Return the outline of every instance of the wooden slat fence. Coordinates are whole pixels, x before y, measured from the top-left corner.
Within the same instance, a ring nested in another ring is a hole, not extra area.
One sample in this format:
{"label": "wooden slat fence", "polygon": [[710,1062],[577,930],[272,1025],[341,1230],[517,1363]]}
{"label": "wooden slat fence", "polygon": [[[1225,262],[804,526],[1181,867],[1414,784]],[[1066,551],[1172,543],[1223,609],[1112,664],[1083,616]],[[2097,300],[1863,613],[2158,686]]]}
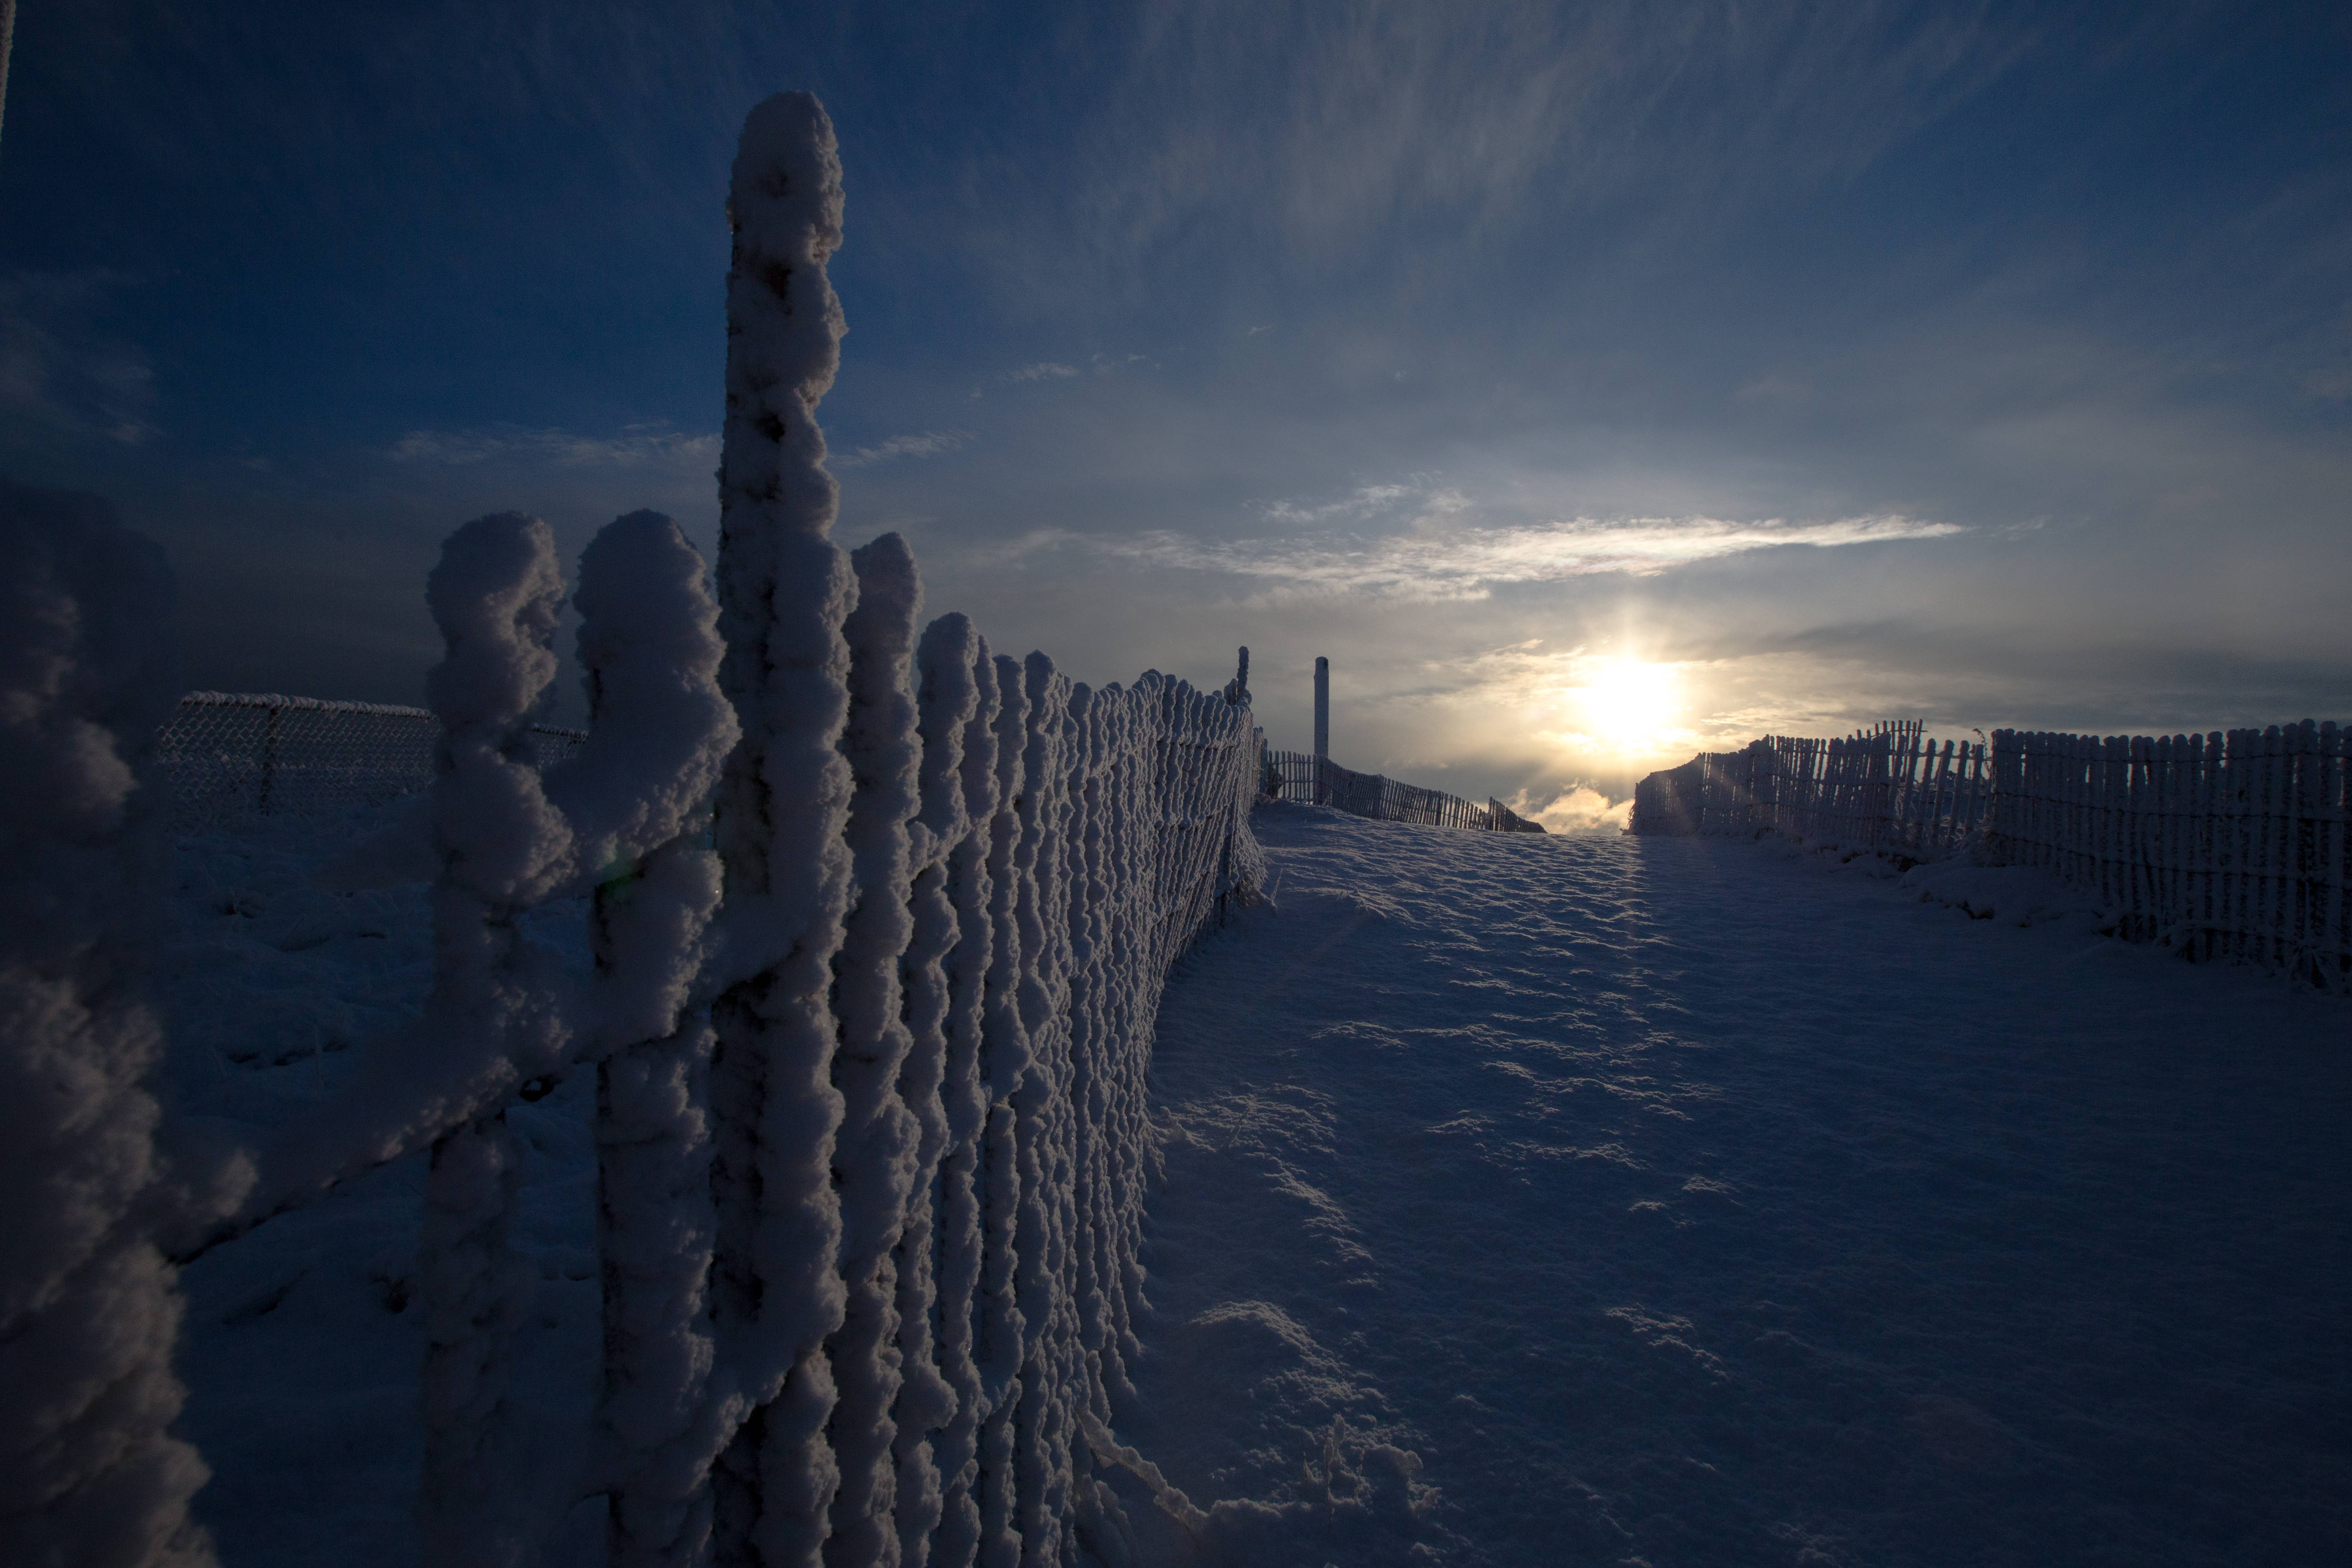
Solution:
{"label": "wooden slat fence", "polygon": [[1737,752],[1705,753],[1637,784],[1632,832],[1748,836],[1768,833],[1927,861],[1967,851],[1984,864],[2038,867],[2096,896],[2116,916],[2121,935],[2168,943],[2197,958],[2229,957],[2280,970],[2336,993],[2352,993],[2352,775],[2346,731],[2332,722],[2164,737],[2105,737],[1999,730],[1988,746],[1924,741],[1916,722],[1890,722],[1843,739],[1768,737]]}
{"label": "wooden slat fence", "polygon": [[1543,826],[1516,815],[1496,799],[1480,805],[1455,795],[1340,767],[1328,758],[1267,748],[1262,755],[1263,794],[1269,798],[1328,805],[1370,819],[1497,832],[1544,833]]}
{"label": "wooden slat fence", "polygon": [[1926,860],[1951,852],[1980,830],[1990,795],[1987,748],[1980,744],[1927,740],[1916,721],[1891,721],[1842,739],[1766,737],[1737,752],[1703,753],[1679,767],[1651,774],[1636,786],[1632,832],[1749,836],[1770,832],[1809,842],[1834,843]]}
{"label": "wooden slat fence", "polygon": [[2124,935],[2176,945],[2196,958],[2230,957],[2277,969],[2336,992],[2352,992],[2352,862],[2347,829],[2352,797],[2346,733],[2334,721],[2165,737],[2105,737],[2002,731],[1993,735],[1993,796],[1984,853],[2000,863],[2037,866],[2095,894],[2117,912]]}

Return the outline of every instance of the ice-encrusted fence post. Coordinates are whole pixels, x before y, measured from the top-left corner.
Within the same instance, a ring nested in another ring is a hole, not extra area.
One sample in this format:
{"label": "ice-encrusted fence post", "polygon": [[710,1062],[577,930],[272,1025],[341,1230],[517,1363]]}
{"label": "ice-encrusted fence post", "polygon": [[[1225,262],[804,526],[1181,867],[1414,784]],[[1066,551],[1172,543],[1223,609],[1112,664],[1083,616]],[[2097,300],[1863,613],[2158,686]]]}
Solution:
{"label": "ice-encrusted fence post", "polygon": [[597,884],[592,930],[599,981],[589,1046],[597,1054],[598,1212],[605,1370],[598,1470],[610,1499],[608,1561],[616,1568],[650,1568],[698,1562],[711,1527],[708,1468],[741,1410],[730,1373],[714,1370],[706,1289],[713,1243],[707,1094],[711,1027],[692,1013],[720,889],[717,857],[700,844],[709,795],[738,735],[735,715],[717,686],[721,647],[701,557],[668,517],[638,511],[603,530],[583,555],[576,601],[583,615],[579,655],[589,692],[592,729],[586,747],[551,778]]}
{"label": "ice-encrusted fence post", "polygon": [[832,1171],[844,1100],[831,1080],[837,1029],[830,993],[850,896],[850,767],[837,747],[848,710],[849,652],[841,630],[856,596],[849,560],[829,536],[838,504],[814,410],[837,374],[842,318],[824,270],[842,237],[842,174],[830,121],[814,96],[800,91],[769,98],[747,117],[732,174],[719,583],[726,657],[721,674],[743,732],[720,789],[717,837],[726,873],[727,988],[715,1004],[711,1098],[719,1129],[713,1177],[719,1224],[713,1306],[723,1360],[733,1368],[751,1411],[716,1475],[714,1556],[719,1563],[817,1564],[840,1475],[828,1432],[837,1394],[824,1344],[842,1327],[845,1297],[837,1260],[843,1224]]}
{"label": "ice-encrusted fence post", "polygon": [[[554,637],[564,590],[547,524],[513,513],[481,518],[453,533],[428,581],[427,599],[448,650],[426,678],[429,701],[443,723],[429,816],[442,871],[431,890],[436,974],[423,1021],[436,1053],[452,1067],[460,1122],[433,1139],[417,1249],[427,1342],[421,1387],[425,1447],[417,1519],[426,1559],[454,1563],[512,1562],[528,1535],[521,1444],[505,1397],[514,1339],[537,1289],[536,1270],[509,1251],[507,1236],[519,1191],[523,1144],[507,1127],[497,1082],[518,1057],[543,1068],[562,1055],[561,983],[549,959],[522,938],[516,918],[547,893],[571,844],[542,789],[530,733],[555,670]],[[469,1114],[462,1101],[490,1100]]]}
{"label": "ice-encrusted fence post", "polygon": [[1022,1399],[1026,1324],[1019,1300],[1016,1255],[1024,1201],[1024,1170],[1013,1091],[1029,1070],[1033,1054],[1020,1004],[1025,977],[1037,963],[1034,942],[1024,943],[1022,910],[1034,900],[1034,848],[1024,859],[1024,799],[1034,786],[1028,769],[1029,696],[1021,664],[998,655],[992,670],[998,697],[992,732],[996,763],[995,807],[988,826],[988,921],[991,936],[981,1007],[980,1094],[985,1110],[979,1136],[978,1205],[982,1230],[972,1344],[981,1396],[973,1415],[971,1492],[977,1529],[976,1559],[985,1568],[1009,1568],[1019,1561],[1021,1543],[1015,1521],[1015,1415]]}
{"label": "ice-encrusted fence post", "polygon": [[1066,1273],[1072,1239],[1073,1153],[1068,1098],[1069,1065],[1067,882],[1068,754],[1072,738],[1073,684],[1040,652],[1024,662],[1029,704],[1021,820],[1024,874],[1018,916],[1024,963],[1018,1004],[1030,1047],[1030,1065],[1012,1091],[1023,1189],[1015,1241],[1017,1296],[1025,1327],[1016,1456],[1017,1521],[1024,1565],[1057,1562],[1070,1499],[1069,1365],[1074,1337]]}
{"label": "ice-encrusted fence post", "polygon": [[158,1020],[144,991],[156,921],[166,904],[160,779],[147,753],[180,689],[169,624],[171,588],[160,550],[126,529],[99,499],[0,483],[0,1560],[13,1564],[201,1565],[214,1559],[186,1505],[208,1474],[194,1450],[168,1432],[184,1396],[170,1363],[181,1310],[172,1269],[152,1238],[159,1209],[226,1209],[242,1194],[234,1187],[191,1191],[157,1147],[161,1109],[146,1080],[163,1046]]}
{"label": "ice-encrusted fence post", "polygon": [[909,826],[919,809],[920,743],[911,661],[920,593],[911,556],[900,536],[888,533],[854,553],[859,603],[844,626],[851,654],[850,704],[841,747],[857,784],[845,828],[852,855],[853,900],[834,967],[839,1037],[834,1077],[844,1100],[834,1164],[842,1220],[841,1267],[845,1291],[843,1322],[827,1344],[840,1394],[831,1434],[841,1470],[824,1559],[838,1568],[895,1565],[899,1560],[895,1463],[896,1408],[901,1385],[898,1250],[915,1181],[922,1129],[900,1090],[900,1074],[915,1043],[905,1018],[900,963],[911,938]]}
{"label": "ice-encrusted fence post", "polygon": [[896,1415],[897,1518],[901,1562],[922,1568],[938,1542],[977,1541],[969,1497],[970,1424],[961,1418],[979,1394],[971,1357],[970,1315],[979,1258],[979,1215],[971,1180],[982,1104],[977,1054],[980,994],[988,962],[984,826],[993,805],[993,745],[987,732],[994,689],[984,644],[964,616],[951,614],[928,626],[919,647],[919,816],[909,830],[913,927],[902,968],[910,1048],[899,1091],[919,1127],[916,1173],[898,1258],[902,1386]]}
{"label": "ice-encrusted fence post", "polygon": [[[266,1142],[255,1194],[204,1246],[323,1194],[341,1180],[431,1145],[418,1257],[428,1345],[421,1385],[425,1453],[417,1518],[428,1560],[457,1564],[521,1562],[583,1490],[615,1494],[615,1562],[655,1562],[674,1531],[639,1517],[677,1503],[691,1514],[712,1443],[704,1354],[673,1290],[700,1289],[709,1226],[693,1220],[700,1193],[699,1031],[688,1026],[719,889],[714,861],[692,841],[736,729],[716,685],[715,614],[698,554],[667,517],[637,512],[603,530],[582,560],[580,655],[597,728],[576,755],[541,773],[534,729],[555,668],[551,643],[563,591],[550,530],[538,520],[511,512],[476,520],[450,536],[427,591],[448,650],[426,682],[440,729],[433,785],[383,833],[355,847],[320,876],[324,886],[352,888],[432,878],[434,984],[416,1022],[371,1044],[344,1090]],[[602,1433],[528,1434],[503,1395],[513,1340],[537,1279],[506,1247],[522,1151],[504,1128],[505,1107],[581,1065],[608,1062],[600,1094],[600,1161],[620,1157],[628,1173],[603,1183],[609,1389]],[[594,891],[596,973],[584,988],[517,925],[531,907]]]}
{"label": "ice-encrusted fence post", "polygon": [[[1003,698],[992,657],[967,619],[954,615],[933,624],[922,644],[926,826],[953,818],[962,825],[943,868],[953,925],[953,945],[944,957],[946,981],[941,1097],[945,1137],[937,1191],[937,1363],[954,1402],[929,1450],[940,1489],[930,1558],[959,1566],[971,1561],[981,1538],[978,1452],[985,1396],[980,1363],[981,1286],[987,1258],[985,1140],[992,1108],[983,1037],[991,977],[997,971],[994,870],[1002,797],[997,730]],[[947,750],[932,747],[956,736],[955,777],[946,778]],[[937,789],[960,793],[960,805],[933,794]],[[909,1545],[907,1561],[922,1561]]]}

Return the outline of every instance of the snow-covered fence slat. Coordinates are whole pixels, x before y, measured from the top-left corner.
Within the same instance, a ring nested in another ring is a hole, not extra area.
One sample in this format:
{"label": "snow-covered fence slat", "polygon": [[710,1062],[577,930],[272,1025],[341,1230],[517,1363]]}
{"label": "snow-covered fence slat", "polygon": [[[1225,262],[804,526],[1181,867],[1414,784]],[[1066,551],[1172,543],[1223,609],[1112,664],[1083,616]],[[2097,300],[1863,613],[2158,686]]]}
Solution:
{"label": "snow-covered fence slat", "polygon": [[1342,768],[1326,757],[1266,748],[1262,754],[1263,791],[1272,798],[1329,805],[1361,817],[1484,831],[1543,833],[1541,825],[1518,816],[1491,797],[1484,806],[1452,795]]}
{"label": "snow-covered fence slat", "polygon": [[149,1079],[162,1054],[163,1033],[149,986],[168,884],[153,737],[178,687],[169,575],[159,550],[126,529],[98,498],[0,483],[0,1563],[210,1565],[215,1555],[186,1506],[208,1475],[195,1450],[169,1433],[184,1394],[171,1364],[181,1304],[158,1230],[213,1217],[239,1200],[251,1169],[178,1150]]}
{"label": "snow-covered fence slat", "polygon": [[[427,708],[269,694],[193,691],[184,693],[155,741],[155,758],[169,784],[173,828],[185,832],[224,826],[252,816],[311,815],[386,801],[423,791],[432,784],[440,722]],[[536,722],[530,727],[534,755],[542,767],[564,761],[586,740],[584,731]]]}
{"label": "snow-covered fence slat", "polygon": [[1999,863],[2036,866],[2095,893],[2116,913],[2124,935],[2167,942],[2199,959],[2224,956],[2279,970],[2336,992],[2352,992],[2352,778],[2346,733],[2335,722],[2298,724],[2167,737],[2104,737],[2001,731],[1992,736],[1994,786],[1982,853]]}

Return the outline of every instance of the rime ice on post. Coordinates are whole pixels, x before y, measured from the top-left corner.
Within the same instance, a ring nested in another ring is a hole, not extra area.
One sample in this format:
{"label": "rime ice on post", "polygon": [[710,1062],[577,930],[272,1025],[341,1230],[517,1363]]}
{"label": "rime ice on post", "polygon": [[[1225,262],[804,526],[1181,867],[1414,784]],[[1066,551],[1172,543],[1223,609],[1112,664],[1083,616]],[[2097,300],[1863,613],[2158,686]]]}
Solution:
{"label": "rime ice on post", "polygon": [[184,1397],[170,1363],[181,1310],[171,1269],[134,1217],[168,1175],[154,1142],[161,1110],[143,1080],[161,1052],[160,1026],[142,993],[152,929],[165,893],[159,800],[144,755],[177,695],[177,659],[167,631],[171,587],[160,551],[123,527],[100,500],[0,483],[0,1561],[15,1563],[210,1564],[213,1552],[185,1507],[208,1473],[193,1448],[167,1434]]}
{"label": "rime ice on post", "polygon": [[1031,1058],[1012,1092],[1023,1193],[1015,1238],[1017,1298],[1026,1328],[1022,1396],[1016,1418],[1017,1523],[1025,1563],[1055,1561],[1066,1521],[1070,1469],[1070,1362],[1075,1340],[1067,1279],[1074,1175],[1069,1104],[1067,816],[1070,809],[1066,773],[1074,690],[1045,655],[1033,652],[1024,662],[1029,710],[1024,771],[1026,786],[1020,800],[1022,898],[1017,914],[1024,963],[1018,1002]]}
{"label": "rime ice on post", "polygon": [[[572,865],[572,833],[543,791],[530,735],[555,669],[553,638],[564,593],[551,531],[541,521],[512,512],[477,519],[449,537],[426,594],[448,651],[427,677],[428,699],[444,726],[429,812],[444,868],[432,891],[436,973],[419,1037],[461,1099],[491,1100],[518,1076],[517,1058],[542,1071],[557,1063],[569,1038],[554,999],[562,993],[551,957],[522,938],[516,917],[558,886]],[[538,1524],[505,1394],[515,1338],[537,1287],[536,1269],[509,1252],[506,1240],[520,1182],[521,1146],[497,1109],[473,1118],[434,1141],[418,1245],[428,1347],[421,1384],[425,1450],[417,1522],[428,1559],[451,1565],[510,1562]]]}
{"label": "rime ice on post", "polygon": [[[988,918],[991,933],[982,1001],[977,1091],[982,1113],[977,1138],[976,1205],[981,1232],[972,1323],[972,1352],[980,1398],[968,1416],[960,1412],[956,1436],[970,1445],[969,1489],[979,1561],[990,1568],[1018,1562],[1021,1546],[1015,1521],[1015,1415],[1023,1393],[1022,1364],[1027,1327],[1016,1295],[1016,1234],[1024,1202],[1024,1178],[1011,1092],[1026,1073],[1033,1056],[1019,1002],[1024,979],[1036,964],[1034,942],[1024,948],[1022,910],[1034,901],[1034,849],[1024,863],[1022,801],[1033,784],[1025,767],[1030,705],[1023,667],[1001,655],[982,679],[992,676],[997,694],[992,734],[996,767],[995,806],[988,826]],[[958,1521],[952,1510],[941,1529],[944,1547]]]}
{"label": "rime ice on post", "polygon": [[[448,650],[426,683],[441,731],[434,784],[415,812],[332,871],[346,885],[434,875],[435,982],[418,1025],[373,1043],[349,1089],[268,1146],[262,1193],[242,1217],[247,1225],[316,1195],[344,1177],[432,1142],[420,1250],[428,1346],[423,1382],[425,1447],[419,1527],[436,1563],[516,1561],[574,1499],[543,1452],[527,1452],[503,1397],[513,1340],[537,1281],[506,1247],[523,1151],[503,1126],[503,1107],[520,1086],[588,1062],[599,1066],[600,1235],[605,1259],[607,1395],[591,1486],[614,1494],[612,1559],[629,1566],[691,1558],[708,1537],[708,1463],[741,1411],[730,1387],[714,1389],[701,1296],[710,1247],[703,1078],[709,1030],[680,1023],[694,1005],[720,885],[715,858],[694,842],[737,727],[715,678],[721,653],[700,557],[667,516],[639,511],[603,529],[582,558],[580,656],[596,729],[579,753],[541,775],[533,730],[554,671],[552,639],[563,594],[550,530],[517,512],[477,519],[450,536],[427,593]],[[526,909],[593,890],[595,978],[582,988],[517,926]]]}
{"label": "rime ice on post", "polygon": [[713,1179],[719,1211],[715,1310],[723,1352],[759,1414],[721,1459],[714,1540],[722,1560],[755,1553],[770,1568],[818,1563],[839,1476],[826,1431],[836,1400],[824,1342],[843,1325],[845,1293],[836,1261],[843,1229],[832,1164],[844,1101],[831,1081],[835,1029],[829,994],[851,889],[846,826],[853,778],[836,746],[847,713],[849,654],[841,631],[856,592],[845,555],[829,538],[837,499],[814,410],[837,372],[842,318],[824,270],[843,233],[840,168],[830,121],[813,95],[789,92],[761,103],[747,119],[732,174],[719,590],[726,657],[720,676],[743,732],[720,789],[718,836],[726,875],[729,988],[716,1003],[711,1096],[719,1131]]}
{"label": "rime ice on post", "polygon": [[901,961],[912,934],[908,826],[918,813],[921,752],[911,662],[920,591],[910,553],[901,537],[889,533],[859,549],[853,558],[860,597],[844,629],[851,649],[850,710],[840,746],[858,784],[847,826],[856,892],[834,968],[840,1038],[834,1076],[844,1100],[835,1161],[843,1228],[841,1264],[846,1292],[844,1323],[828,1346],[840,1392],[832,1430],[842,1478],[824,1556],[845,1568],[886,1568],[899,1562],[893,1451],[900,1374],[898,1250],[914,1184],[920,1131],[900,1091],[898,1078],[914,1042],[902,1015]]}
{"label": "rime ice on post", "polygon": [[700,1561],[711,1530],[708,1467],[740,1410],[726,1375],[714,1379],[705,1291],[712,1245],[707,1090],[710,1027],[688,1015],[720,885],[716,857],[698,845],[703,807],[738,735],[734,715],[716,684],[722,652],[700,556],[668,517],[646,510],[615,520],[583,552],[576,601],[583,615],[579,652],[592,714],[591,742],[549,784],[572,818],[583,868],[596,881],[594,934],[598,974],[591,1048],[606,1054],[598,1065],[599,1236],[603,1264],[606,1388],[602,1420],[613,1475],[608,1559],[617,1568],[646,1568]]}
{"label": "rime ice on post", "polygon": [[982,1534],[979,1453],[985,1399],[980,1362],[981,1287],[989,1250],[984,1220],[989,1182],[983,1154],[992,1109],[983,1032],[998,975],[998,873],[1010,858],[999,853],[1004,785],[998,734],[1004,693],[986,643],[960,615],[940,619],[927,632],[922,650],[927,777],[925,821],[933,821],[929,779],[934,717],[951,700],[961,713],[967,689],[970,705],[961,728],[958,766],[964,828],[945,867],[955,942],[945,958],[947,990],[940,1096],[946,1132],[938,1191],[937,1355],[941,1377],[953,1396],[952,1409],[931,1450],[940,1488],[932,1561],[959,1567],[973,1560]]}
{"label": "rime ice on post", "polygon": [[987,816],[985,796],[976,806],[970,789],[983,693],[977,666],[984,663],[984,647],[966,616],[951,614],[927,627],[918,651],[920,765],[919,817],[909,829],[911,933],[901,968],[910,1047],[900,1079],[900,1095],[918,1127],[914,1180],[897,1257],[901,1384],[894,1443],[900,1561],[922,1568],[949,1504],[947,1487],[961,1471],[961,1454],[944,1478],[940,1459],[950,1447],[947,1430],[967,1393],[968,1330],[970,1261],[977,1261],[964,1228],[970,1169],[947,1161],[950,1148],[961,1152],[974,1122],[969,1112],[969,1054],[956,1051],[961,999],[972,995],[971,986],[955,987],[951,964],[963,959],[975,979],[985,965],[984,905],[964,924],[957,894],[971,872],[974,825]]}

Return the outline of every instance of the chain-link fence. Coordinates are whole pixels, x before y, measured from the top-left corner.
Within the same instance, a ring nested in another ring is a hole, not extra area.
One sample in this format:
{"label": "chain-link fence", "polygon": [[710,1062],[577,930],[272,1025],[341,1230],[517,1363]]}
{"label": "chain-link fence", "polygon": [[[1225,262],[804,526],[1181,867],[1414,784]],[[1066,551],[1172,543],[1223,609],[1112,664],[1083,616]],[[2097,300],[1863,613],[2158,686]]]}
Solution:
{"label": "chain-link fence", "polygon": [[[176,714],[158,736],[157,755],[172,791],[172,822],[174,831],[202,831],[257,817],[316,815],[357,805],[380,803],[422,790],[431,784],[440,722],[425,708],[268,694],[198,691],[182,696]],[[586,731],[542,725],[533,729],[541,766],[569,757],[586,739]]]}

